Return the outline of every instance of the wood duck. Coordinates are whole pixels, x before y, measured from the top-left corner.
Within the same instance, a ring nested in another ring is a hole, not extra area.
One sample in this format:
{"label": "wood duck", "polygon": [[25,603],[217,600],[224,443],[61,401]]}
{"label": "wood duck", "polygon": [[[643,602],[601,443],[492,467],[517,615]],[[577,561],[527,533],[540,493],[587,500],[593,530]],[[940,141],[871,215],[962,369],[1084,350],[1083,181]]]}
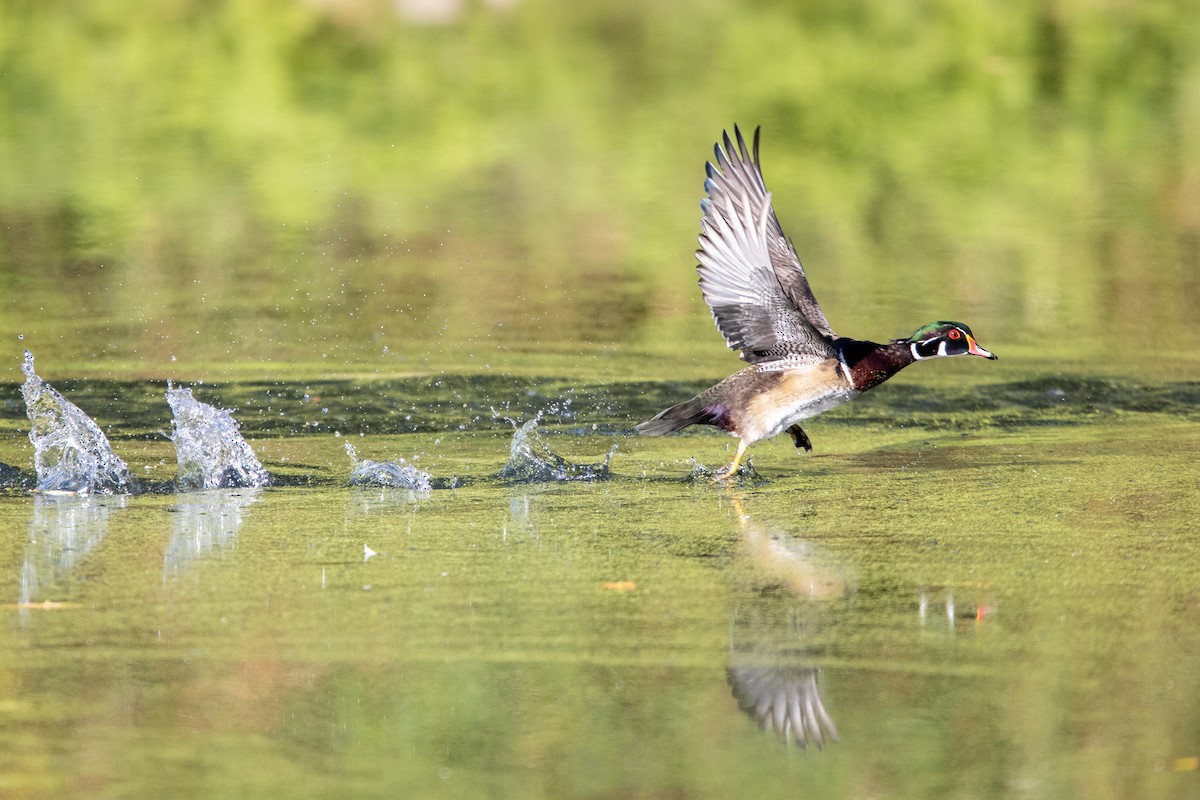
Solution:
{"label": "wood duck", "polygon": [[800,422],[846,402],[880,384],[911,363],[938,357],[972,355],[994,360],[998,357],[977,344],[968,325],[943,320],[925,325],[908,338],[881,344],[839,336],[833,331],[812,292],[795,249],[780,227],[760,170],[759,129],[755,131],[752,158],[740,131],[735,125],[736,149],[727,132],[714,148],[716,165],[708,162],[697,269],[701,291],[728,346],[751,364],[697,395],[636,426],[637,433],[661,436],[694,424],[714,425],[740,439],[732,462],[717,474],[717,480],[734,477],[749,445],[788,430],[797,448],[813,449]]}

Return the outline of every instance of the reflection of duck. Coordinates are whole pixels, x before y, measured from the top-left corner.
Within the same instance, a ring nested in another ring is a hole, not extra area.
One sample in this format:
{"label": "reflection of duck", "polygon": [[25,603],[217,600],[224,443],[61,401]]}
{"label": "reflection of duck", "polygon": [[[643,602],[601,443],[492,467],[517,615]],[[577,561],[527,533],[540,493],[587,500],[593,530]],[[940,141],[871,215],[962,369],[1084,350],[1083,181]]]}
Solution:
{"label": "reflection of duck", "polygon": [[810,743],[822,748],[826,740],[839,741],[837,726],[826,710],[818,686],[819,669],[812,664],[821,640],[827,636],[832,602],[844,599],[853,580],[844,567],[810,544],[778,531],[757,526],[743,512],[739,498],[735,498],[734,505],[741,530],[745,560],[751,568],[746,592],[731,623],[731,648],[727,679],[739,707],[762,728],[802,747]]}
{"label": "reflection of duck", "polygon": [[822,748],[827,737],[833,741],[840,741],[836,725],[825,709],[817,686],[818,668],[764,668],[745,665],[731,666],[727,670],[727,678],[740,710],[752,718],[766,731],[774,733],[785,742],[793,742],[802,747],[810,743]]}
{"label": "reflection of duck", "polygon": [[713,425],[740,438],[733,461],[717,477],[733,478],[749,444],[789,431],[797,448],[811,449],[811,442],[798,423],[847,401],[881,383],[912,362],[942,356],[973,355],[995,360],[996,356],[978,345],[966,324],[944,321],[927,324],[909,337],[884,344],[839,337],[829,325],[810,288],[795,249],[782,232],[761,173],[756,129],[752,157],[736,125],[737,148],[727,134],[715,150],[716,166],[708,163],[697,270],[702,294],[730,348],[737,350],[750,365],[687,401],[667,409],[635,428],[644,435],[663,435],[694,424]]}
{"label": "reflection of duck", "polygon": [[847,577],[840,565],[826,557],[812,545],[781,532],[761,529],[743,518],[742,533],[743,547],[761,579],[771,584],[784,586],[792,595],[817,599],[836,598],[845,596]]}

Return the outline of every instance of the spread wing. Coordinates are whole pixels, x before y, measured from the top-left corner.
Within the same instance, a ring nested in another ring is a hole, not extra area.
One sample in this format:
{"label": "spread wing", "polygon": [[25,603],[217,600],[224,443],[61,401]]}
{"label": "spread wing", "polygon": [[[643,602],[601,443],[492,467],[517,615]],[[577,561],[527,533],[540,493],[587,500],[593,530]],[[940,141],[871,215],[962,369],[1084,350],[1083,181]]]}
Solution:
{"label": "spread wing", "polygon": [[736,148],[727,133],[715,149],[716,165],[707,163],[706,197],[700,204],[703,211],[697,269],[702,293],[731,349],[740,350],[742,359],[755,364],[796,356],[820,358],[837,357],[831,343],[836,337],[811,291],[798,256],[783,232],[775,215],[760,170],[758,154],[759,133],[756,129],[752,159],[739,129],[735,126]]}

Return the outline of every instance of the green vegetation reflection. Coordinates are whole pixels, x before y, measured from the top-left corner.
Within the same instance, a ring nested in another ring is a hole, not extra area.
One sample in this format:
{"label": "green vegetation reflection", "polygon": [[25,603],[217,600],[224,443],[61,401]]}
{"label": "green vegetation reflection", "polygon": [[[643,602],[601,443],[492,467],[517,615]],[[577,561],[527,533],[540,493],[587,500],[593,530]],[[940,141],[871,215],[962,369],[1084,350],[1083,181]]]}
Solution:
{"label": "green vegetation reflection", "polygon": [[1085,353],[1137,363],[1131,335],[1151,319],[1168,335],[1156,338],[1157,355],[1191,358],[1198,341],[1200,206],[1197,82],[1200,24],[1188,3],[858,3],[796,7],[789,3],[678,2],[568,7],[553,2],[422,4],[449,10],[440,21],[414,16],[409,3],[252,1],[243,3],[6,4],[0,15],[0,284],[11,299],[0,318],[0,334],[24,334],[45,361],[78,370],[261,370],[461,367],[505,362],[505,351],[577,354],[601,345],[712,362],[720,344],[678,321],[704,319],[689,271],[704,157],[724,126],[763,124],[765,167],[785,229],[797,242],[835,327],[860,337],[887,338],[931,317],[971,318],[998,351],[1013,343],[1063,355]]}

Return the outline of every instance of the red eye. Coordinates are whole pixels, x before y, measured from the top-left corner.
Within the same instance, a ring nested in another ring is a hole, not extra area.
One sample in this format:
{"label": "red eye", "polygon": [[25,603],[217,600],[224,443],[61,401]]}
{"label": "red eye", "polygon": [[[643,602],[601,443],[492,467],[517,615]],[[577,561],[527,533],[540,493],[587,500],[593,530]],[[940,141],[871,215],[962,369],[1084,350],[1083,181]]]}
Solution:
{"label": "red eye", "polygon": [[960,332],[956,329],[951,329],[947,335],[949,339],[956,340],[960,338]]}

